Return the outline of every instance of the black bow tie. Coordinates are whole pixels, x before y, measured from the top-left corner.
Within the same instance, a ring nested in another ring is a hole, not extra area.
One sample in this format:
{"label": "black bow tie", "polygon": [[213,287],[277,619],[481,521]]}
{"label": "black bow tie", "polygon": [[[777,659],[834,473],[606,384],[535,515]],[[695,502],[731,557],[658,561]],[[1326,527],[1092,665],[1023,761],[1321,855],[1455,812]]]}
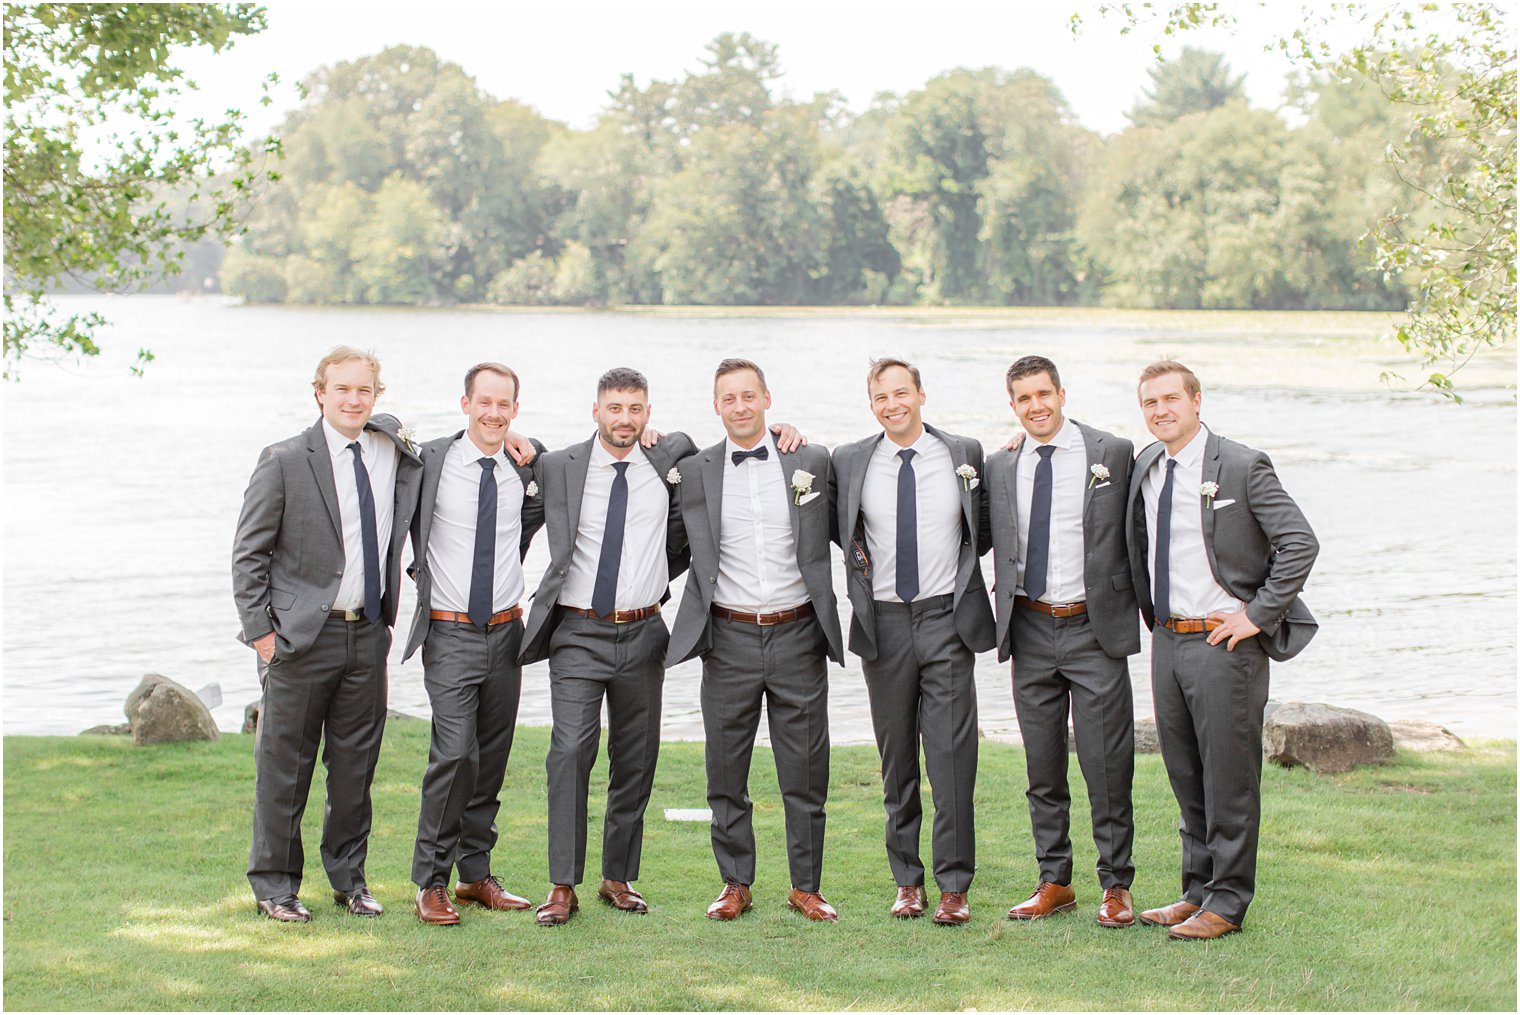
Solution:
{"label": "black bow tie", "polygon": [[768,460],[768,445],[762,444],[748,451],[734,451],[730,453],[733,465],[737,466],[747,459],[753,458],[758,461]]}

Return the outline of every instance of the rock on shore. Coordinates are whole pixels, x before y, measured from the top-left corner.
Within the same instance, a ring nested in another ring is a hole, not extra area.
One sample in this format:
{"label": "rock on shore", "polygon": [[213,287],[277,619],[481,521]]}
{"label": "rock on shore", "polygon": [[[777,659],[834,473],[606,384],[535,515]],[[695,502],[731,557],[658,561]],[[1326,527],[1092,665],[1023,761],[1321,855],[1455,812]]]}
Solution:
{"label": "rock on shore", "polygon": [[1375,716],[1356,710],[1318,703],[1289,702],[1272,713],[1264,723],[1263,744],[1268,760],[1283,766],[1301,765],[1318,774],[1346,772],[1361,764],[1381,763],[1392,759],[1395,751],[1393,736],[1388,724]]}
{"label": "rock on shore", "polygon": [[130,725],[134,743],[140,746],[152,744],[218,739],[219,733],[210,711],[194,692],[161,674],[147,674],[126,699],[124,713]]}

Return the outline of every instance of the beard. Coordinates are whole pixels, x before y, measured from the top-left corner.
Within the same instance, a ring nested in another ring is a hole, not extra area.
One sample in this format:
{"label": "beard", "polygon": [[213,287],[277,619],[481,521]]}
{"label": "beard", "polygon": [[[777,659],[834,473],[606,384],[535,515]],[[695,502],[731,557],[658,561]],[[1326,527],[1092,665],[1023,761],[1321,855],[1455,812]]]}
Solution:
{"label": "beard", "polygon": [[610,446],[620,448],[630,447],[639,441],[643,433],[644,426],[636,426],[631,432],[624,434],[617,434],[607,425],[598,423],[599,435],[603,442]]}

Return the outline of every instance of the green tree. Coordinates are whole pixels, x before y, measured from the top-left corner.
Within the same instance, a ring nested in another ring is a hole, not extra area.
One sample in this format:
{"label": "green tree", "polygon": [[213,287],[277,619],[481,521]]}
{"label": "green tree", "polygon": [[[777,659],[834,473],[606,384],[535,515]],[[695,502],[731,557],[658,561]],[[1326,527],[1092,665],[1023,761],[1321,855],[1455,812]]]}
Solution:
{"label": "green tree", "polygon": [[1243,77],[1232,74],[1222,54],[1185,46],[1177,59],[1159,63],[1148,71],[1151,83],[1144,96],[1126,116],[1132,124],[1138,126],[1163,126],[1191,113],[1207,112],[1235,101],[1244,102]]}
{"label": "green tree", "polygon": [[[223,120],[179,122],[175,100],[193,87],[173,63],[176,49],[202,46],[218,52],[266,26],[265,10],[253,4],[7,4],[4,10],[6,129],[4,169],[5,278],[3,339],[6,377],[13,377],[23,357],[47,348],[64,355],[97,355],[96,330],[106,322],[99,314],[63,316],[47,297],[61,280],[70,279],[108,290],[126,289],[177,273],[188,243],[233,235],[244,195],[258,174],[256,152],[276,153],[279,145],[270,141],[251,150],[242,146],[243,114],[231,109]],[[152,354],[140,350],[137,371]],[[176,213],[176,205],[193,209],[191,214]]]}

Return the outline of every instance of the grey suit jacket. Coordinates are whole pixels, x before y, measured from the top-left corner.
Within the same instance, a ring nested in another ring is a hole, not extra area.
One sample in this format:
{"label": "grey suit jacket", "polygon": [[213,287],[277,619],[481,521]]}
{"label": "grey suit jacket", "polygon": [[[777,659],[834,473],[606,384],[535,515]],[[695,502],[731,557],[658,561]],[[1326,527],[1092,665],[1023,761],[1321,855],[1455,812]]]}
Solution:
{"label": "grey suit jacket", "polygon": [[[833,456],[833,488],[829,498],[836,507],[838,522],[835,536],[845,555],[848,594],[853,610],[848,648],[865,660],[874,660],[877,654],[871,553],[865,539],[861,500],[866,470],[878,443],[886,437],[881,432],[835,449]],[[961,483],[962,542],[958,558],[953,606],[956,629],[965,645],[975,653],[995,646],[995,623],[978,558],[991,547],[991,535],[985,506],[986,484],[982,477],[984,463],[981,445],[974,439],[942,432],[925,423],[925,430],[947,443],[954,466],[970,465],[979,475],[974,490]]]}
{"label": "grey suit jacket", "polygon": [[[1130,441],[1072,420],[1084,439],[1087,464],[1084,474],[1083,516],[1084,578],[1088,620],[1101,647],[1111,658],[1123,658],[1140,650],[1140,631],[1126,536],[1126,498],[1133,461],[1133,446]],[[1021,454],[1001,449],[987,458],[986,482],[991,531],[994,548],[994,596],[997,618],[998,661],[1006,661],[1017,650],[1011,643],[1011,616],[1015,608],[1019,540],[1016,486]],[[1108,469],[1109,479],[1095,482],[1090,469],[1099,463]]]}
{"label": "grey suit jacket", "polygon": [[[683,477],[677,496],[691,555],[691,569],[672,632],[666,663],[669,667],[711,649],[711,608],[718,574],[723,483],[731,465],[726,440],[684,460],[678,465]],[[831,545],[834,519],[828,495],[831,469],[828,449],[811,444],[778,456],[785,482],[799,569],[829,645],[829,657],[843,665],[843,644],[831,571]],[[798,468],[813,475],[813,497],[800,506],[791,488],[791,477]]]}
{"label": "grey suit jacket", "polygon": [[[1266,454],[1209,432],[1203,459],[1203,481],[1220,484],[1212,505],[1203,502],[1203,535],[1210,568],[1222,588],[1245,603],[1247,616],[1259,629],[1262,648],[1271,659],[1282,661],[1299,654],[1319,627],[1299,595],[1317,556],[1319,544],[1302,512],[1282,487]],[[1155,625],[1148,560],[1147,520],[1140,483],[1166,448],[1158,441],[1141,451],[1135,464],[1128,495],[1131,524],[1130,557],[1138,601],[1147,627]]]}
{"label": "grey suit jacket", "polygon": [[[417,605],[403,659],[409,659],[425,641],[430,625],[432,579],[428,566],[427,548],[434,517],[441,474],[446,455],[451,446],[465,435],[462,429],[451,436],[439,438],[421,446],[420,455],[423,467],[420,500],[411,525],[411,541],[413,560],[407,571],[417,585]],[[533,537],[544,524],[543,496],[524,496],[521,512],[520,556],[525,559]],[[517,473],[526,493],[534,479],[532,465],[517,465],[508,453],[507,462]],[[538,440],[529,438],[538,456],[546,450]]]}
{"label": "grey suit jacket", "polygon": [[[593,435],[588,441],[536,457],[532,468],[540,487],[551,558],[534,597],[523,640],[522,661],[527,664],[549,658],[549,642],[560,617],[556,609],[575,546],[590,455],[597,437]],[[665,435],[656,445],[643,451],[665,483],[671,499],[666,536],[666,547],[670,578],[684,572],[690,558],[676,497],[677,485],[669,482],[669,473],[679,460],[695,452],[695,445],[687,435],[677,432]],[[669,598],[668,588],[661,602]]]}
{"label": "grey suit jacket", "polygon": [[[232,558],[234,597],[241,623],[240,640],[249,643],[273,631],[276,635],[275,654],[282,659],[297,656],[311,647],[328,617],[346,564],[331,453],[319,419],[308,431],[263,449],[249,483],[238,522]],[[422,469],[420,458],[398,437],[399,423],[393,415],[374,415],[365,428],[384,434],[399,448],[391,536],[382,564],[387,579],[381,608],[386,626],[396,622],[401,550],[416,507]]]}

